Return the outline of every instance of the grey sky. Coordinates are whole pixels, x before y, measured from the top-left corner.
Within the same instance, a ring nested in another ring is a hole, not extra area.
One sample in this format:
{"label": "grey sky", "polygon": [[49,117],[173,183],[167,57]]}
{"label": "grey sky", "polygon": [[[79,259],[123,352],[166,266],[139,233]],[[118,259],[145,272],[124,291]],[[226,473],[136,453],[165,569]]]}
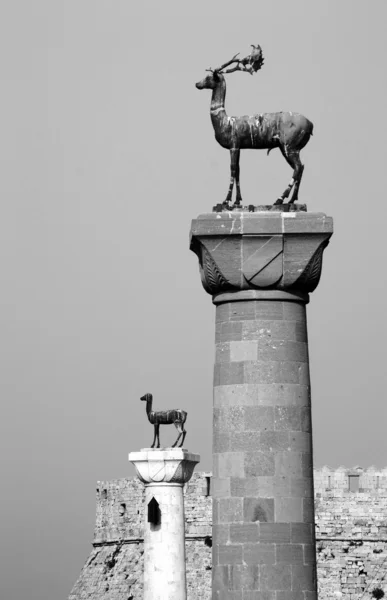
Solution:
{"label": "grey sky", "polygon": [[[385,206],[386,2],[336,1],[183,1],[24,0],[0,3],[2,96],[0,157],[1,171],[0,267],[1,279],[1,452],[2,472],[0,597],[5,600],[65,600],[89,552],[94,522],[96,480],[132,475],[126,454],[149,444],[153,435],[138,397],[152,391],[156,408],[185,408],[188,412],[186,447],[203,457],[199,469],[211,470],[211,423],[214,309],[200,282],[196,257],[187,249],[190,220],[224,199],[228,184],[229,154],[215,142],[209,116],[210,93],[193,87],[209,66],[216,67],[239,51],[245,55],[253,42],[261,44],[266,62],[254,78],[241,73],[228,76],[227,109],[230,115],[294,109],[314,121],[314,136],[302,154],[306,167],[300,194],[310,211],[323,211],[335,218],[335,233],[325,255],[322,280],[308,309],[311,362],[315,465],[387,465],[385,446],[386,333]],[[241,159],[241,190],[247,203],[271,203],[284,188],[292,173],[279,152],[244,152]],[[164,427],[161,440],[170,443],[175,433]]]}

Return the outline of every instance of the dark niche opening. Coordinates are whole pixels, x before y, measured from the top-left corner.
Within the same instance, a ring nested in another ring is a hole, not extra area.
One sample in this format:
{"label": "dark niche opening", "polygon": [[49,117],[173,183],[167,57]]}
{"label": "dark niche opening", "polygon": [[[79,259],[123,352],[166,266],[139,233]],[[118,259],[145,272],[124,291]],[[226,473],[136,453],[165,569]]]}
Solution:
{"label": "dark niche opening", "polygon": [[148,504],[148,522],[154,525],[159,525],[161,521],[161,513],[160,509],[159,504],[156,499],[153,496],[152,498]]}

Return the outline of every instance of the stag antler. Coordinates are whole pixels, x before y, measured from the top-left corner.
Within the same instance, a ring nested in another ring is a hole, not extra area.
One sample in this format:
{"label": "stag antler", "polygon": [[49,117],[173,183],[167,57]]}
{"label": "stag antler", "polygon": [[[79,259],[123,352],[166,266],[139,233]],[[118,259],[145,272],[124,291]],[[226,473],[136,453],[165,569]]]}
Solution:
{"label": "stag antler", "polygon": [[[262,67],[264,61],[261,48],[258,44],[257,46],[252,45],[253,50],[249,55],[242,59],[238,59],[239,52],[230,60],[225,63],[214,71],[221,73],[231,73],[236,71],[240,71],[249,72],[251,75]],[[237,63],[234,67],[230,69],[224,70],[225,68],[233,63]]]}

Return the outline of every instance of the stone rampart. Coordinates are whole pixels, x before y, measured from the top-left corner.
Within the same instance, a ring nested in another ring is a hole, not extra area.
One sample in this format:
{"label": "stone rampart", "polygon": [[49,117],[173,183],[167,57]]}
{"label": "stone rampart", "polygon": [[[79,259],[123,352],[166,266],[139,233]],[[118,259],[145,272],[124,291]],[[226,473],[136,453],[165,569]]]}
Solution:
{"label": "stone rampart", "polygon": [[[379,588],[387,592],[387,496],[387,469],[340,468],[334,469],[323,467],[314,471],[317,563],[318,571],[319,600],[338,598],[345,600],[358,600],[372,597],[372,591]],[[97,484],[97,510],[93,549],[70,595],[69,600],[142,600],[143,547],[143,518],[144,486],[136,479],[121,479]],[[188,600],[211,599],[211,530],[212,522],[211,473],[195,473],[185,489],[185,510]]]}

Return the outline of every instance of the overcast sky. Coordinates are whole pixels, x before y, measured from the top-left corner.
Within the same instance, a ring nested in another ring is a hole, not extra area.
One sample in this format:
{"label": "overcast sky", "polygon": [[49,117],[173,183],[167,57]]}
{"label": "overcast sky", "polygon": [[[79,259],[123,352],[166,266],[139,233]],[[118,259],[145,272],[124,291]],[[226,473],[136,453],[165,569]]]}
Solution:
{"label": "overcast sky", "polygon": [[[301,112],[314,122],[314,136],[302,154],[305,168],[300,197],[311,211],[322,211],[334,217],[335,233],[325,253],[322,280],[308,308],[312,387],[315,465],[386,466],[386,257],[384,218],[386,211],[386,4],[383,0],[265,1],[222,1],[38,0],[4,1],[0,3],[1,121],[0,153],[1,399],[1,461],[2,465],[0,587],[1,600],[65,600],[89,553],[94,527],[96,480],[133,476],[126,454],[150,444],[153,436],[140,395],[152,391],[156,409],[181,407],[188,411],[186,446],[203,457],[198,469],[211,470],[211,435],[214,308],[200,281],[196,256],[188,251],[190,220],[224,199],[228,187],[229,155],[215,141],[209,117],[210,92],[196,90],[193,84],[204,76],[206,68],[218,66],[238,52],[246,56],[252,44],[261,44],[266,64],[254,78],[239,72],[227,77],[227,111],[231,115],[288,110]],[[291,171],[279,152],[242,152],[241,181],[245,204],[273,203],[290,179]],[[174,431],[166,427],[160,432],[165,445],[174,440]]]}

